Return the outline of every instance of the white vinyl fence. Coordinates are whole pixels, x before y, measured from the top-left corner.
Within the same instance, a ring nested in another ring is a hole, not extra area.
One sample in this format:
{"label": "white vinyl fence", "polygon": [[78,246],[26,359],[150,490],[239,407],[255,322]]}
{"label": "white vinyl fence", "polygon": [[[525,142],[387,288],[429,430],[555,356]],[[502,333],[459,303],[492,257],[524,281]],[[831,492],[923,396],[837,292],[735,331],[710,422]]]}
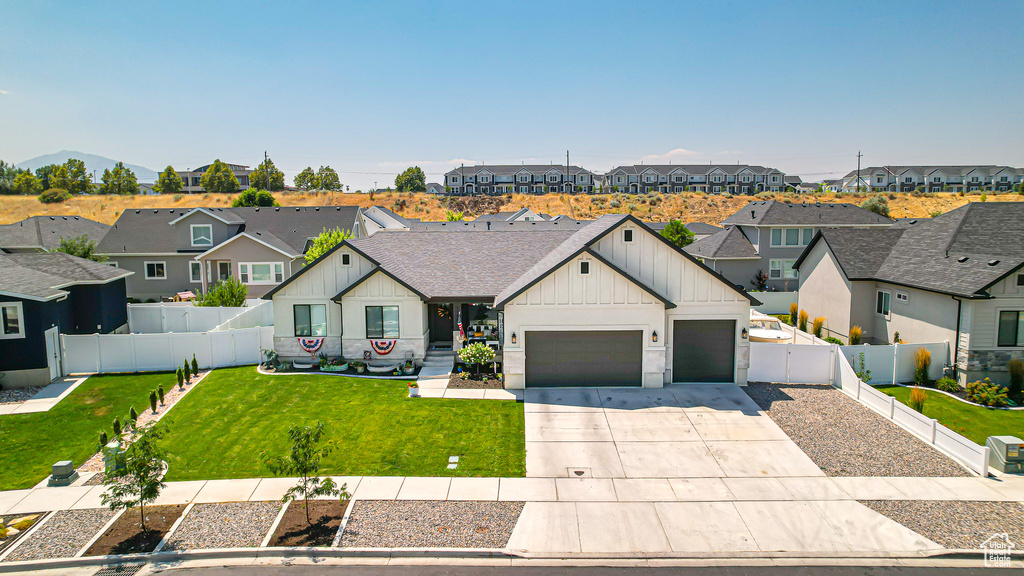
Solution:
{"label": "white vinyl fence", "polygon": [[198,307],[188,303],[161,303],[159,304],[128,304],[128,316],[129,332],[136,334],[189,333],[207,332],[248,310],[246,307]]}
{"label": "white vinyl fence", "polygon": [[219,331],[258,327],[273,326],[274,322],[273,307],[273,301],[261,301],[249,307],[244,309],[245,311],[212,329],[212,331]]}
{"label": "white vinyl fence", "polygon": [[748,292],[755,298],[763,304],[755,307],[756,310],[765,314],[788,314],[791,303],[797,303],[798,299],[798,292],[794,291],[786,292]]}
{"label": "white vinyl fence", "polygon": [[873,345],[842,346],[841,351],[855,371],[860,372],[860,353],[864,353],[864,369],[871,372],[868,383],[879,384],[883,383],[892,384],[913,382],[915,375],[915,353],[918,348],[923,348],[931,352],[931,362],[929,368],[929,379],[936,380],[942,377],[944,366],[948,363],[949,353],[948,341],[936,343],[926,343],[883,345],[879,346]]}
{"label": "white vinyl fence", "polygon": [[789,332],[793,337],[793,343],[798,344],[803,344],[824,345],[829,346],[831,344],[823,339],[817,337],[810,333],[804,332],[793,326],[784,323],[780,323],[784,331]]}
{"label": "white vinyl fence", "polygon": [[263,360],[261,350],[273,348],[273,327],[255,327],[243,329],[197,333],[61,335],[64,375],[83,373],[111,373],[173,370],[194,355],[200,367],[215,368],[259,363]]}
{"label": "white vinyl fence", "polygon": [[832,381],[833,365],[836,353],[833,346],[825,346],[806,344],[783,344],[750,342],[750,365],[748,371],[748,380],[759,382],[808,383],[827,383]]}

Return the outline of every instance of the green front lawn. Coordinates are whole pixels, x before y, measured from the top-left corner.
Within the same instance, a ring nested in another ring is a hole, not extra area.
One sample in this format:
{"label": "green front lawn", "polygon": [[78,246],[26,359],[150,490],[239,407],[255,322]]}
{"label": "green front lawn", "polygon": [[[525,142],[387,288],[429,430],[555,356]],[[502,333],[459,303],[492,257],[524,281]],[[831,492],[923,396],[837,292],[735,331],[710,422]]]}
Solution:
{"label": "green front lawn", "polygon": [[[289,450],[288,427],[322,421],[326,427],[326,439],[334,445],[334,451],[323,463],[323,473],[334,475],[474,476],[525,476],[525,445],[523,404],[511,401],[481,400],[408,399],[406,382],[350,378],[337,376],[286,375],[264,376],[250,366],[216,370],[160,420],[170,428],[164,443],[170,453],[167,481],[274,476],[259,455],[264,450],[270,456],[284,455]],[[461,456],[457,470],[447,470],[448,458],[453,455]]]}
{"label": "green front lawn", "polygon": [[0,491],[32,487],[49,475],[53,464],[58,461],[70,459],[78,467],[98,450],[98,432],[105,431],[112,436],[112,422],[116,416],[124,421],[132,405],[141,413],[148,405],[148,394],[162,383],[167,388],[174,385],[174,375],[167,373],[100,375],[91,377],[48,412],[14,415],[0,415]]}
{"label": "green front lawn", "polygon": [[[942,424],[983,446],[988,436],[999,435],[1010,435],[1024,438],[1024,411],[997,410],[969,405],[932,390],[925,389],[927,396],[923,409],[924,415],[937,420]],[[901,402],[908,405],[909,396],[911,388],[895,386],[875,386],[879,391],[894,397]]]}

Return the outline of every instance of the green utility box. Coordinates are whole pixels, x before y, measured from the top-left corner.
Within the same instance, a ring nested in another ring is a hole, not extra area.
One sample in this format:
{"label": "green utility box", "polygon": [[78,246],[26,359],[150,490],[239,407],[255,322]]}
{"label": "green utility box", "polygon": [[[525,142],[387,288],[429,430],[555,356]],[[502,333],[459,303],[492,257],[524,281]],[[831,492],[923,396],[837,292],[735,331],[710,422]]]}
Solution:
{"label": "green utility box", "polygon": [[1024,453],[1021,448],[1024,443],[1020,438],[1009,436],[989,436],[985,445],[990,449],[990,466],[1001,472],[1019,474],[1024,472]]}

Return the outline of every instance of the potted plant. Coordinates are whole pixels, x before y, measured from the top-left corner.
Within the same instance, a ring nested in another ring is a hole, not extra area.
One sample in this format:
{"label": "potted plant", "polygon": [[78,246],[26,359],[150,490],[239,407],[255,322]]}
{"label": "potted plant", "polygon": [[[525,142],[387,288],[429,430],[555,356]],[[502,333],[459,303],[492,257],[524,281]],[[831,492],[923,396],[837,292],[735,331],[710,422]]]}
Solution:
{"label": "potted plant", "polygon": [[415,370],[415,366],[412,360],[407,360],[405,364],[404,369],[405,374],[409,375],[413,373]]}
{"label": "potted plant", "polygon": [[419,388],[417,382],[410,382],[408,385],[408,397],[412,398],[416,398],[420,397]]}
{"label": "potted plant", "polygon": [[365,363],[360,361],[356,361],[351,363],[352,367],[354,367],[357,373],[363,373],[365,370]]}

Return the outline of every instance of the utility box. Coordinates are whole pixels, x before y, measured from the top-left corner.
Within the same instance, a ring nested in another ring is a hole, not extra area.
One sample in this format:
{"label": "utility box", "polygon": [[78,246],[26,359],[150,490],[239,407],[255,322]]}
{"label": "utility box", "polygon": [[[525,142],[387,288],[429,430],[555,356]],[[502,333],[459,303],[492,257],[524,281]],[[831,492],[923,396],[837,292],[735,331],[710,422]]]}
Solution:
{"label": "utility box", "polygon": [[72,461],[68,460],[66,461],[59,461],[52,466],[52,473],[47,483],[48,486],[68,486],[78,479],[79,476],[73,465]]}
{"label": "utility box", "polygon": [[1020,438],[1010,436],[989,436],[985,445],[990,449],[990,466],[1001,472],[1019,474],[1024,472],[1024,453],[1021,448],[1024,443]]}

